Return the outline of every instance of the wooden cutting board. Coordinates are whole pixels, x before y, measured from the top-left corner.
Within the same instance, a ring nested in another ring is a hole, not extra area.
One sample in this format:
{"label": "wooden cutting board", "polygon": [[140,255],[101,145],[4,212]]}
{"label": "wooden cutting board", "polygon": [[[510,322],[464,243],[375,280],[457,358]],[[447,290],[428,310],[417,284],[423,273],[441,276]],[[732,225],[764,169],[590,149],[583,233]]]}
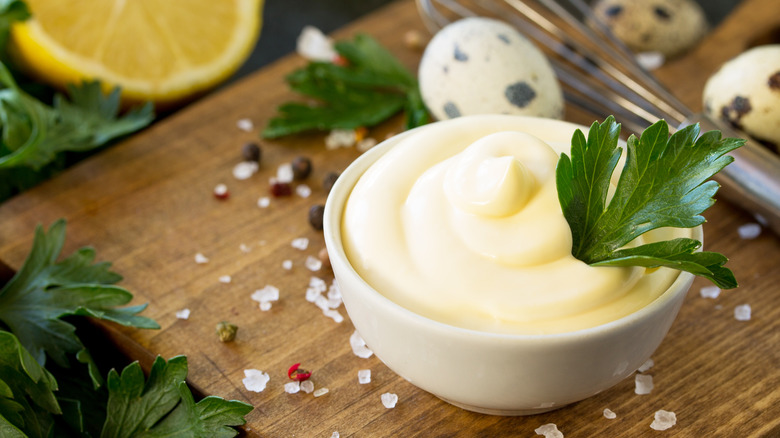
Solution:
{"label": "wooden cutting board", "polygon": [[[741,240],[736,229],[753,218],[723,200],[709,211],[705,232],[707,249],[726,253],[741,286],[713,300],[698,295],[704,281],[695,282],[672,330],[653,357],[656,365],[647,372],[654,377],[655,388],[650,395],[636,395],[631,377],[599,395],[552,412],[529,417],[499,417],[471,413],[450,405],[402,380],[374,357],[364,360],[352,354],[348,340],[354,329],[348,319],[338,324],[305,299],[305,291],[312,275],[330,282],[333,274],[326,269],[312,273],[303,263],[324,248],[322,233],[312,229],[307,218],[309,207],[326,201],[321,179],[329,172],[343,170],[359,153],[353,149],[326,151],[322,135],[303,135],[276,141],[260,141],[258,135],[279,104],[293,98],[282,78],[304,62],[294,54],[191,106],[0,206],[0,260],[18,270],[29,250],[35,225],[67,218],[68,231],[65,254],[87,244],[96,248],[100,260],[110,260],[125,279],[121,284],[135,294],[135,303],[150,303],[144,315],[156,319],[163,328],[157,331],[129,329],[106,323],[97,324],[120,351],[148,367],[155,356],[187,355],[190,367],[189,382],[198,391],[254,404],[244,431],[250,436],[329,437],[337,430],[342,437],[449,436],[532,436],[538,426],[554,422],[567,438],[600,436],[751,437],[780,437],[780,271],[775,260],[780,254],[777,237],[767,231],[754,240]],[[752,40],[780,26],[776,0],[745,0],[693,53],[662,68],[657,75],[686,103],[698,110],[704,80],[724,61],[746,49]],[[378,39],[413,70],[422,54],[402,43],[406,30],[424,30],[412,0],[401,0],[336,33],[337,39],[365,31]],[[279,165],[301,155],[311,158],[310,197],[273,198],[267,208],[257,207],[258,198],[269,196],[269,182]],[[312,371],[315,387],[330,389],[324,396],[284,393],[287,367],[298,361]],[[250,141],[260,142],[264,154],[258,174],[241,182],[232,176],[232,169],[241,159],[241,146]],[[245,369],[260,369],[271,375],[268,387],[261,393],[247,391],[242,382]],[[261,311],[249,295],[269,284],[279,288],[281,297],[269,311]],[[675,412],[679,423],[664,433],[649,428],[659,408]],[[224,319],[240,326],[235,343],[220,343],[214,326]],[[398,117],[368,133],[380,140],[402,128]],[[734,318],[734,307],[741,304],[753,306],[752,320],[741,323]],[[400,399],[395,409],[386,409],[379,400],[384,392],[396,393]],[[215,199],[212,189],[223,182],[231,192],[228,200]],[[358,385],[357,371],[371,369],[372,382]],[[236,127],[240,119],[252,120],[254,127],[249,133]],[[309,239],[304,251],[291,246],[295,238]],[[606,407],[618,414],[610,421],[601,414]],[[189,319],[177,319],[176,311],[190,309]],[[210,259],[205,265],[194,262],[198,252]],[[290,271],[282,268],[285,259],[293,262]],[[219,281],[225,275],[231,276],[230,284]]]}

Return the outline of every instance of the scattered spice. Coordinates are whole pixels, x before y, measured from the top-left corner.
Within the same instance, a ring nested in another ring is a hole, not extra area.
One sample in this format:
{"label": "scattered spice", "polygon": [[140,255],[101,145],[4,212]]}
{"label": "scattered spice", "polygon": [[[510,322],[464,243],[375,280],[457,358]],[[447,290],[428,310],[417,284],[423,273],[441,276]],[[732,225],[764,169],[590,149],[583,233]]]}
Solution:
{"label": "scattered spice", "polygon": [[643,395],[650,394],[654,387],[652,375],[637,374],[635,377],[635,393],[639,395]]}
{"label": "scattered spice", "polygon": [[350,338],[350,345],[354,354],[361,358],[368,358],[372,356],[374,352],[367,347],[365,342],[358,332],[354,331]]}
{"label": "scattered spice", "polygon": [[616,413],[611,410],[607,408],[606,407],[603,411],[603,416],[607,419],[614,419],[617,417]]}
{"label": "scattered spice", "polygon": [[242,156],[245,161],[255,162],[260,163],[262,156],[262,152],[260,147],[257,143],[253,142],[249,142],[244,144],[241,151]]}
{"label": "scattered spice", "polygon": [[335,172],[328,172],[325,176],[323,180],[322,186],[324,191],[327,193],[329,193],[339,176],[339,174]]}
{"label": "scattered spice", "polygon": [[367,384],[371,382],[371,370],[369,369],[362,369],[358,371],[358,380],[359,384]]}
{"label": "scattered spice", "polygon": [[313,392],[314,390],[314,385],[312,381],[311,380],[307,380],[305,381],[299,382],[300,390],[303,391],[308,394]]}
{"label": "scattered spice", "polygon": [[332,129],[325,139],[325,145],[327,150],[332,150],[340,148],[352,147],[356,142],[356,131],[351,129]]}
{"label": "scattered spice", "polygon": [[675,425],[677,420],[675,413],[663,410],[660,410],[654,413],[654,420],[651,424],[650,427],[655,430],[666,430],[670,428]]}
{"label": "scattered spice", "polygon": [[216,325],[216,332],[221,342],[225,343],[232,342],[235,338],[237,333],[238,327],[235,325],[225,321],[222,321]]}
{"label": "scattered spice", "polygon": [[298,393],[300,390],[300,383],[299,381],[295,381],[293,382],[289,382],[284,385],[284,389],[286,393],[293,394]]}
{"label": "scattered spice", "polygon": [[175,312],[175,314],[176,318],[185,320],[189,318],[190,314],[190,309],[186,308]]}
{"label": "scattered spice", "polygon": [[291,184],[277,181],[273,181],[270,186],[270,192],[273,197],[279,197],[290,196],[292,193],[292,189]]}
{"label": "scattered spice", "polygon": [[249,119],[247,118],[243,118],[238,120],[236,124],[238,128],[239,129],[245,132],[251,132],[254,128],[253,122]]}
{"label": "scattered spice", "polygon": [[291,260],[287,259],[289,260],[284,260],[282,263],[282,268],[286,270],[291,270],[293,266],[293,264],[292,260]]}
{"label": "scattered spice", "polygon": [[300,363],[296,363],[291,366],[288,370],[287,374],[289,379],[301,382],[307,380],[311,377],[311,372],[300,368]]}
{"label": "scattered spice", "polygon": [[385,408],[390,409],[395,407],[398,401],[398,397],[396,394],[392,393],[384,393],[380,396],[381,400],[381,401]]}
{"label": "scattered spice", "polygon": [[291,163],[293,175],[294,180],[300,181],[308,178],[311,173],[312,167],[311,161],[309,158],[302,156],[298,156]]}
{"label": "scattered spice", "polygon": [[328,253],[327,248],[323,247],[318,253],[318,257],[321,263],[322,263],[322,267],[328,268],[331,266]]}
{"label": "scattered spice", "polygon": [[204,264],[209,262],[209,260],[206,256],[201,253],[196,253],[194,258],[196,263],[199,264]]}
{"label": "scattered spice", "polygon": [[306,268],[310,270],[311,271],[315,272],[320,270],[322,266],[322,262],[319,259],[309,255],[306,260],[305,263]]}
{"label": "scattered spice", "polygon": [[293,240],[292,239],[291,246],[294,248],[302,251],[308,249],[309,239],[305,237],[301,237]]}
{"label": "scattered spice", "polygon": [[257,202],[258,207],[261,208],[267,208],[269,205],[270,207],[270,198],[268,197],[260,197]]}
{"label": "scattered spice", "polygon": [[354,132],[354,136],[355,142],[359,142],[363,140],[366,136],[368,133],[368,129],[365,127],[357,127]]}
{"label": "scattered spice", "polygon": [[755,239],[761,234],[762,230],[760,224],[756,223],[748,223],[738,227],[738,233],[741,238],[746,240]]}
{"label": "scattered spice", "polygon": [[246,369],[244,371],[245,377],[242,381],[246,389],[250,391],[257,392],[262,392],[265,388],[271,377],[266,373],[262,371],[255,369]]}
{"label": "scattered spice", "polygon": [[220,283],[227,284],[231,283],[232,279],[233,278],[229,275],[223,275],[218,278],[218,280]]}
{"label": "scattered spice", "polygon": [[216,185],[213,191],[214,196],[218,199],[226,199],[230,196],[227,186],[221,183]]}
{"label": "scattered spice", "polygon": [[317,231],[322,231],[323,229],[324,205],[317,204],[313,206],[309,209],[308,216],[309,222],[313,229]]}
{"label": "scattered spice", "polygon": [[638,372],[643,373],[647,371],[655,365],[653,359],[649,359],[643,363],[637,370]]}
{"label": "scattered spice", "polygon": [[312,191],[310,187],[308,185],[304,184],[300,184],[296,187],[295,191],[298,196],[302,198],[307,198],[311,195]]}
{"label": "scattered spice", "polygon": [[422,33],[416,30],[408,30],[404,35],[404,43],[407,48],[414,50],[422,50],[425,46],[425,39],[422,34]]}
{"label": "scattered spice", "polygon": [[240,180],[245,180],[249,178],[253,175],[259,171],[259,164],[255,161],[242,161],[234,166],[232,173],[235,179]]}
{"label": "scattered spice", "polygon": [[700,296],[703,298],[717,299],[720,294],[721,290],[719,287],[712,285],[714,286],[710,286],[702,287],[700,290]]}
{"label": "scattered spice", "polygon": [[734,316],[736,320],[741,321],[747,321],[751,319],[751,308],[749,304],[743,304],[735,307],[734,312]]}
{"label": "scattered spice", "polygon": [[542,435],[546,438],[564,438],[563,433],[558,430],[557,425],[553,423],[549,423],[541,426],[535,429],[535,434]]}
{"label": "scattered spice", "polygon": [[319,388],[313,392],[313,396],[315,397],[319,397],[328,393],[329,392],[328,388]]}

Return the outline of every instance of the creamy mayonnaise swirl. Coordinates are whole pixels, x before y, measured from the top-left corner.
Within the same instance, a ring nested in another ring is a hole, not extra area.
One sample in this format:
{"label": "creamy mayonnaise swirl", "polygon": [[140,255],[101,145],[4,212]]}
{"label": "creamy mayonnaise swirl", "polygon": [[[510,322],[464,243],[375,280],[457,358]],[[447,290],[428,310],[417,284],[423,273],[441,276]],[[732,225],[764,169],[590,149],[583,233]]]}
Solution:
{"label": "creamy mayonnaise swirl", "polygon": [[571,232],[559,205],[555,180],[555,168],[560,152],[568,152],[575,125],[553,120],[506,116],[469,116],[429,125],[390,141],[396,143],[363,174],[349,196],[342,221],[343,242],[348,259],[359,274],[379,292],[400,305],[429,318],[460,327],[498,333],[556,333],[600,325],[638,310],[665,292],[679,272],[662,268],[647,274],[643,268],[591,267],[571,256]]}

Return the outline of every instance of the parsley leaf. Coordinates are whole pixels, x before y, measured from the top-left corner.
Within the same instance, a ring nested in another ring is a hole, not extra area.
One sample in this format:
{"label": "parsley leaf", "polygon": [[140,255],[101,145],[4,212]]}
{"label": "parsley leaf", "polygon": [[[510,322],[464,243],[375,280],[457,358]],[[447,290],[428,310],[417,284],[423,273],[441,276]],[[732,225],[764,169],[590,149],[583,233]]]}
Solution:
{"label": "parsley leaf", "polygon": [[236,400],[228,401],[213,396],[207,397],[196,403],[185,381],[188,370],[186,356],[177,356],[167,362],[158,356],[151,369],[148,381],[144,382],[144,374],[137,362],[132,363],[119,374],[114,370],[109,373],[107,387],[109,392],[108,413],[101,436],[103,438],[142,437],[232,437],[238,432],[230,426],[244,425],[245,421],[243,417],[254,408],[250,405]]}
{"label": "parsley leaf", "polygon": [[0,319],[19,339],[21,343],[40,365],[44,365],[47,356],[63,367],[68,367],[67,355],[75,353],[78,360],[88,366],[95,386],[100,385],[101,377],[93,360],[75,333],[75,328],[69,323],[60,319],[65,316],[74,315],[90,316],[140,328],[160,328],[152,319],[136,315],[146,308],[146,304],[121,308],[115,307],[127,304],[132,298],[131,292],[112,284],[121,280],[121,276],[109,270],[110,263],[105,262],[93,264],[95,253],[92,248],[82,248],[61,262],[56,262],[62,249],[65,236],[65,220],[59,220],[52,225],[47,233],[38,225],[32,249],[22,268],[0,291]]}
{"label": "parsley leaf", "polygon": [[427,123],[429,118],[421,97],[416,78],[389,52],[374,39],[364,34],[357,34],[353,41],[340,41],[335,44],[335,50],[349,62],[344,66],[326,62],[311,62],[287,76],[286,80],[293,91],[317,100],[319,104],[288,102],[278,107],[279,115],[271,119],[262,136],[268,138],[274,138],[310,130],[351,129],[376,125],[402,110],[406,111],[406,128],[412,128]]}
{"label": "parsley leaf", "polygon": [[719,187],[716,181],[707,180],[733,160],[727,153],[741,146],[745,140],[729,138],[723,139],[719,131],[710,131],[699,136],[699,124],[686,127],[669,136],[668,124],[662,120],[647,128],[639,138],[632,136],[628,138],[626,161],[619,178],[613,197],[607,201],[611,178],[622,152],[618,145],[620,126],[611,115],[602,123],[594,122],[589,131],[587,141],[581,130],[574,133],[570,157],[562,153],[556,169],[556,179],[561,207],[572,231],[573,244],[572,255],[587,263],[600,266],[622,266],[669,267],[686,271],[707,278],[723,289],[737,287],[733,273],[723,266],[728,259],[720,254],[709,252],[695,252],[702,244],[694,239],[678,239],[625,248],[627,244],[647,231],[663,227],[692,228],[706,221],[700,214],[714,203],[713,197]]}

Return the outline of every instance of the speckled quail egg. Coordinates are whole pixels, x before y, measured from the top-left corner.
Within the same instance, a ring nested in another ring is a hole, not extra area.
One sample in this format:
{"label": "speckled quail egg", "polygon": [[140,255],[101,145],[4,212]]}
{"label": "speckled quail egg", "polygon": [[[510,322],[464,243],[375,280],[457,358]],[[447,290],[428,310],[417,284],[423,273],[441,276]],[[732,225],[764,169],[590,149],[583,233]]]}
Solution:
{"label": "speckled quail egg", "polygon": [[609,27],[616,37],[622,41],[634,52],[658,52],[669,58],[679,55],[692,47],[707,33],[709,25],[701,7],[694,0],[598,0],[593,6],[594,14]]}
{"label": "speckled quail egg", "polygon": [[561,89],[553,70],[544,54],[514,28],[498,20],[480,17],[462,19],[447,25],[437,33],[426,47],[419,68],[419,81],[421,94],[426,105],[433,115],[440,120],[475,114],[513,114],[553,118],[561,118],[563,111],[563,99]]}
{"label": "speckled quail egg", "polygon": [[721,118],[756,139],[768,143],[777,150],[780,145],[780,43],[755,47],[741,54],[722,65],[706,82],[703,94],[703,104],[705,112],[713,118]]}

